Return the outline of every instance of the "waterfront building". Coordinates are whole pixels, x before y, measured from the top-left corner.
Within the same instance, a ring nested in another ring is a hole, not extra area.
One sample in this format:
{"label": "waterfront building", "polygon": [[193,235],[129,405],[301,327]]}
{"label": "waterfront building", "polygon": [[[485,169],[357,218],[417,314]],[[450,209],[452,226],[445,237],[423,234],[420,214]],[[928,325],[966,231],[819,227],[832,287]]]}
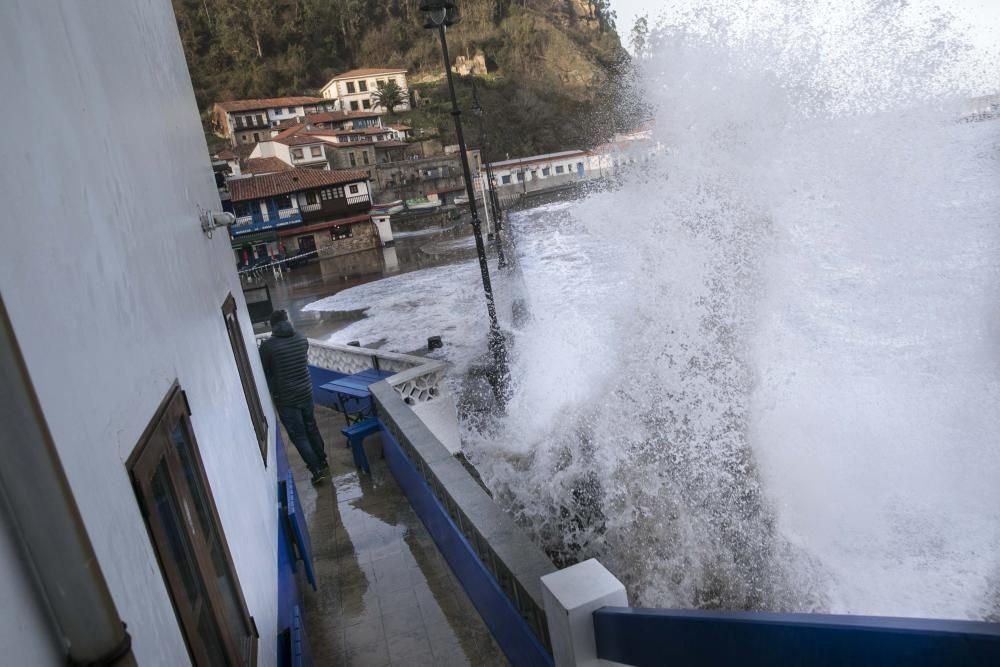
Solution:
{"label": "waterfront building", "polygon": [[573,150],[543,155],[512,159],[496,162],[491,165],[498,185],[507,186],[529,182],[548,181],[548,184],[566,183],[587,178],[590,156],[586,151]]}
{"label": "waterfront building", "polygon": [[236,222],[230,229],[237,265],[246,266],[279,255],[296,255],[314,253],[321,257],[330,257],[378,247],[378,238],[370,219],[371,189],[366,173],[358,171],[290,169],[265,175],[230,180],[228,186]]}
{"label": "waterfront building", "polygon": [[403,102],[397,110],[410,110],[407,69],[380,69],[370,68],[352,70],[334,77],[324,85],[320,92],[323,98],[337,101],[339,108],[346,111],[359,111],[374,110],[384,112],[388,111],[376,103],[372,98],[373,93],[383,87],[390,81],[394,81],[401,91]]}

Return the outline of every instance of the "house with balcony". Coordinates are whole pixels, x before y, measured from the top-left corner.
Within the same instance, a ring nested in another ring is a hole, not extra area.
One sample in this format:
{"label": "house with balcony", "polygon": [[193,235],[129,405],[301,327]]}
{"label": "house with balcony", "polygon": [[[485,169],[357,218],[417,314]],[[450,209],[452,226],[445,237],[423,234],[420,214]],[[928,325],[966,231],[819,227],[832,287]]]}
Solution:
{"label": "house with balcony", "polygon": [[398,86],[402,94],[403,103],[397,108],[401,110],[410,110],[409,91],[406,69],[377,69],[371,68],[352,70],[334,77],[324,85],[320,92],[324,99],[336,100],[340,109],[346,111],[363,111],[372,110],[384,112],[388,111],[376,103],[372,98],[373,93],[393,80]]}
{"label": "house with balcony", "polygon": [[370,218],[371,190],[366,173],[359,171],[328,171],[308,169],[292,169],[276,173],[232,180],[228,184],[233,211],[237,219],[230,232],[238,266],[247,266],[278,255],[286,256],[306,254],[326,258],[378,247],[378,236]]}
{"label": "house with balcony", "polygon": [[306,125],[307,129],[358,130],[383,127],[382,114],[376,111],[341,111],[308,114],[300,119],[300,122]]}
{"label": "house with balcony", "polygon": [[268,139],[271,135],[271,130],[282,122],[292,120],[313,113],[331,111],[336,107],[336,103],[326,99],[313,97],[282,97],[219,102],[214,105],[212,113],[212,121],[215,133],[219,136],[229,139],[232,145],[252,144]]}

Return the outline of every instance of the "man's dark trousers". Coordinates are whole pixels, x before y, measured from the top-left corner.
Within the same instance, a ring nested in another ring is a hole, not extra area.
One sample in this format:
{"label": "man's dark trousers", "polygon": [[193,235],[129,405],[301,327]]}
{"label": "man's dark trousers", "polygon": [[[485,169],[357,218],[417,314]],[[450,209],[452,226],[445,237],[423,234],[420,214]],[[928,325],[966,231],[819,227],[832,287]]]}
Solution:
{"label": "man's dark trousers", "polygon": [[327,463],[324,444],[315,419],[313,401],[308,401],[300,404],[289,406],[276,406],[277,412],[292,442],[300,454],[310,472],[315,476]]}

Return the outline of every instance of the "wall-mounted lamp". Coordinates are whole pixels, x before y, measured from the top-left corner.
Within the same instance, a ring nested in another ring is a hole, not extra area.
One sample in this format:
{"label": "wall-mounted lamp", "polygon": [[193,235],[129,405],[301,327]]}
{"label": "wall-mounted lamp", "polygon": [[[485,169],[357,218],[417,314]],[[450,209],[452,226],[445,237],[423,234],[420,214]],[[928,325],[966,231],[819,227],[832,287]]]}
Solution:
{"label": "wall-mounted lamp", "polygon": [[221,211],[216,212],[206,211],[201,211],[199,218],[201,223],[201,228],[206,235],[211,239],[214,230],[220,227],[231,227],[236,221],[236,217],[233,213]]}

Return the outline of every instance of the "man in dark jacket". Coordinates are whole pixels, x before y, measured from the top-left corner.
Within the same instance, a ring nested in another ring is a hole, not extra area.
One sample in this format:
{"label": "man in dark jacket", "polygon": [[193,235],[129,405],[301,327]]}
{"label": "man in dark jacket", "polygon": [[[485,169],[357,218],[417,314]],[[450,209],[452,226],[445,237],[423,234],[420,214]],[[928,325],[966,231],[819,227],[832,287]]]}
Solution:
{"label": "man in dark jacket", "polygon": [[315,420],[312,387],[308,366],[308,340],[302,335],[295,331],[284,310],[274,311],[270,317],[272,336],[262,343],[259,350],[269,389],[279,416],[289,436],[311,473],[313,484],[321,482],[329,471],[324,443]]}

